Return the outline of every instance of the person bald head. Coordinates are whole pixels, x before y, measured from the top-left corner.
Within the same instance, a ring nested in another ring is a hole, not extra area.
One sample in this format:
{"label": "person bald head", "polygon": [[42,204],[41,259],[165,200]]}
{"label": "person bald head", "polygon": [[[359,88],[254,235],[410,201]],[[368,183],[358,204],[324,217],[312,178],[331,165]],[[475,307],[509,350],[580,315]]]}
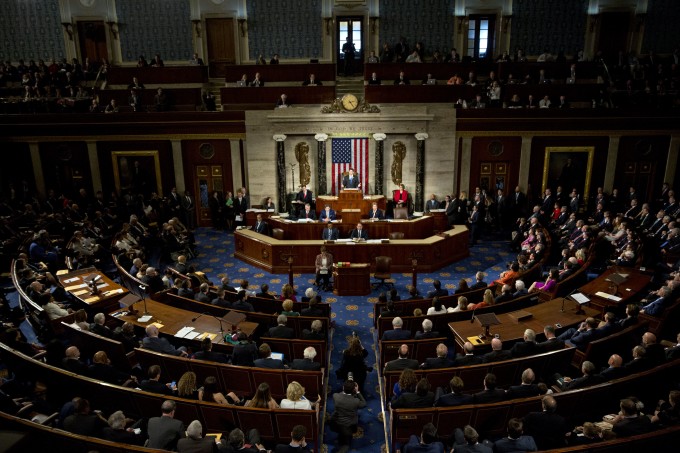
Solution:
{"label": "person bald head", "polygon": [[148,337],[158,337],[159,333],[158,327],[156,325],[150,324],[152,325],[147,326],[145,330]]}
{"label": "person bald head", "polygon": [[502,350],[502,342],[501,340],[497,338],[493,338],[491,342],[492,349],[495,351],[499,351]]}
{"label": "person bald head", "polygon": [[621,367],[623,363],[623,360],[620,355],[616,354],[613,354],[609,359],[607,364],[611,367]]}

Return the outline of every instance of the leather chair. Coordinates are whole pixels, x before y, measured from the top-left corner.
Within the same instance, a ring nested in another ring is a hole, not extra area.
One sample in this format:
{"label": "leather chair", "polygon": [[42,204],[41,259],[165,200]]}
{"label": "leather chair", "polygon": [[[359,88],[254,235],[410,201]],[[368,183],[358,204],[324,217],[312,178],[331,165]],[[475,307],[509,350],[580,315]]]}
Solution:
{"label": "leather chair", "polygon": [[408,220],[408,208],[405,206],[396,206],[394,209],[394,219],[401,219]]}
{"label": "leather chair", "polygon": [[376,268],[375,269],[374,278],[380,281],[373,284],[373,288],[376,289],[385,286],[389,289],[393,288],[394,284],[385,280],[391,279],[391,266],[392,258],[388,256],[376,256],[375,259]]}
{"label": "leather chair", "polygon": [[280,228],[273,228],[272,231],[272,236],[274,239],[283,240],[284,240],[284,230]]}
{"label": "leather chair", "polygon": [[389,235],[389,239],[404,239],[405,236],[403,232],[391,232]]}

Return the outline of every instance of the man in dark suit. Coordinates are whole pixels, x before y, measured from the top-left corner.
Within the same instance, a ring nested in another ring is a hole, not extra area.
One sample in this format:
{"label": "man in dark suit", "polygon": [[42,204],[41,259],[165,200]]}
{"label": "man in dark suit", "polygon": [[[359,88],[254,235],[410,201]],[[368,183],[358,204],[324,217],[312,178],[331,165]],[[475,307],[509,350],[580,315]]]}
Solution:
{"label": "man in dark suit", "polygon": [[417,331],[414,338],[416,340],[432,338],[436,338],[440,336],[438,331],[432,331],[432,325],[433,327],[432,320],[426,319],[421,323],[423,331]]}
{"label": "man in dark suit", "polygon": [[219,363],[228,363],[228,357],[224,353],[216,352],[212,351],[212,341],[208,336],[201,341],[201,351],[196,352],[194,355],[195,359],[211,361]]}
{"label": "man in dark suit", "polygon": [[650,361],[656,366],[663,364],[666,360],[666,355],[663,346],[656,341],[656,335],[650,332],[645,332],[642,337],[642,345],[645,349],[645,358]]}
{"label": "man in dark suit", "polygon": [[521,385],[511,386],[506,392],[506,399],[524,398],[539,395],[540,391],[538,387],[534,382],[535,378],[535,374],[531,368],[528,368],[523,371],[521,378]]}
{"label": "man in dark suit", "polygon": [[217,444],[216,444],[213,436],[203,437],[202,429],[203,430],[201,423],[197,420],[193,420],[187,428],[186,433],[187,437],[179,440],[177,444],[178,451],[185,453],[211,453],[216,451]]}
{"label": "man in dark suit", "polygon": [[612,431],[616,434],[617,438],[621,438],[650,432],[653,428],[649,417],[645,415],[641,415],[639,412],[635,402],[631,399],[626,398],[620,401],[620,407],[621,411],[612,422],[613,427]]}
{"label": "man in dark suit", "polygon": [[680,333],[679,333],[676,338],[676,345],[667,349],[666,349],[665,353],[667,361],[668,360],[673,360],[680,357]]}
{"label": "man in dark suit", "polygon": [[319,221],[329,223],[336,220],[336,212],[328,205],[326,205],[324,209],[325,210],[322,210],[319,216]]}
{"label": "man in dark suit", "polygon": [[296,201],[300,201],[304,204],[311,204],[313,200],[312,191],[308,189],[306,185],[302,185],[300,190],[296,196]]}
{"label": "man in dark suit", "polygon": [[299,219],[303,219],[314,220],[316,219],[315,211],[311,210],[311,205],[307,203],[306,205],[305,203],[303,210],[301,210],[298,216]]}
{"label": "man in dark suit", "polygon": [[273,338],[294,339],[294,329],[286,326],[287,320],[287,316],[282,314],[277,317],[277,326],[269,329],[267,336]]}
{"label": "man in dark suit", "polygon": [[385,364],[384,371],[400,371],[406,369],[418,369],[419,365],[418,361],[414,359],[410,359],[408,356],[409,354],[409,350],[408,345],[402,344],[399,349],[399,356],[398,358],[388,362]]}
{"label": "man in dark suit", "polygon": [[497,453],[506,453],[524,451],[536,451],[537,449],[536,443],[532,437],[523,435],[523,423],[520,419],[512,418],[508,422],[508,429],[507,427],[508,436],[495,442],[494,446]]}
{"label": "man in dark suit", "polygon": [[602,370],[599,374],[603,381],[615,380],[628,374],[623,366],[623,361],[621,357],[617,354],[613,354],[608,361],[608,367]]}
{"label": "man in dark suit", "polygon": [[338,443],[340,448],[339,452],[345,452],[349,451],[353,433],[357,432],[358,422],[358,409],[366,407],[366,400],[360,392],[358,383],[347,379],[344,383],[342,392],[336,393],[333,396],[335,407],[334,411],[329,421],[331,429],[338,433]]}
{"label": "man in dark suit", "polygon": [[237,221],[237,224],[241,225],[245,225],[245,217],[247,209],[249,209],[248,201],[240,189],[237,193],[237,197],[233,199],[233,207],[235,216],[241,216],[241,221]]}
{"label": "man in dark suit", "polygon": [[173,390],[170,386],[160,382],[161,372],[161,367],[158,365],[151,365],[149,368],[147,373],[148,379],[142,380],[139,384],[139,388],[145,391],[154,393],[158,393],[168,395],[173,395]]}
{"label": "man in dark suit", "polygon": [[376,72],[373,72],[370,79],[368,80],[368,84],[371,85],[380,85],[381,83],[381,79],[378,77]]}
{"label": "man in dark suit", "polygon": [[73,403],[75,413],[64,418],[63,426],[65,430],[78,435],[99,437],[102,433],[102,430],[108,426],[107,421],[99,414],[90,412],[90,404],[88,400],[84,398],[74,398]]}
{"label": "man in dark suit", "polygon": [[564,347],[564,341],[563,341],[555,337],[555,327],[552,325],[548,325],[544,327],[544,332],[546,339],[545,341],[537,344],[537,352],[540,353],[548,352],[563,349]]}
{"label": "man in dark suit", "polygon": [[510,351],[502,349],[502,341],[497,338],[493,338],[491,342],[492,351],[485,354],[481,357],[484,363],[488,363],[506,360],[508,360],[512,358]]}
{"label": "man in dark suit", "polygon": [[231,307],[236,310],[252,312],[254,311],[253,305],[245,300],[246,294],[246,290],[240,289],[237,294],[237,300],[233,302]]}
{"label": "man in dark suit", "polygon": [[426,358],[425,362],[420,365],[420,369],[430,369],[449,368],[454,366],[454,361],[448,358],[448,349],[446,345],[441,342],[436,348],[436,358]]}
{"label": "man in dark suit", "polygon": [[553,396],[547,395],[542,400],[543,412],[532,412],[526,415],[523,420],[525,433],[533,437],[539,450],[565,447],[565,436],[569,429],[565,419],[560,415],[556,414],[557,403]]}
{"label": "man in dark suit", "polygon": [[257,214],[256,221],[255,226],[254,224],[253,230],[258,233],[267,235],[268,233],[268,227],[267,222],[263,221],[262,216],[261,214]]}
{"label": "man in dark suit", "polygon": [[319,371],[321,368],[321,364],[317,362],[314,362],[314,358],[316,357],[317,353],[314,347],[309,347],[305,348],[303,352],[303,359],[294,359],[292,363],[291,368],[296,370]]}
{"label": "man in dark suit", "polygon": [[269,294],[269,286],[266,284],[262,284],[260,287],[260,292],[256,293],[256,297],[261,298],[274,299],[275,297],[271,294]]}
{"label": "man in dark suit", "polygon": [[167,400],[162,403],[161,410],[163,414],[159,417],[153,417],[149,419],[147,428],[149,440],[146,447],[157,449],[168,450],[176,450],[178,440],[184,436],[184,424],[179,420],[174,419],[176,404],[173,400]]}
{"label": "man in dark suit", "polygon": [[577,347],[580,351],[585,351],[589,343],[599,338],[597,330],[598,323],[593,317],[589,317],[583,322],[582,322],[578,329],[571,328],[561,334],[558,338],[565,341],[566,344]]}
{"label": "man in dark suit", "polygon": [[434,289],[427,294],[427,298],[431,298],[438,297],[448,296],[448,292],[446,289],[442,289],[441,287],[441,283],[439,280],[435,280],[434,279],[433,284]]}
{"label": "man in dark suit", "polygon": [[482,358],[474,355],[474,346],[469,342],[465,342],[463,348],[465,354],[463,355],[459,354],[456,358],[454,362],[454,367],[459,367],[477,364],[482,363]]}
{"label": "man in dark suit", "polygon": [[437,436],[437,430],[433,423],[428,423],[423,426],[420,436],[412,435],[409,437],[409,441],[403,445],[402,449],[403,453],[439,453],[444,451],[444,446]]}
{"label": "man in dark suit", "polygon": [[638,345],[634,347],[632,353],[633,359],[625,364],[624,367],[626,374],[630,374],[639,373],[650,369],[654,367],[654,363],[646,358],[645,354],[645,350],[643,346]]}
{"label": "man in dark suit", "polygon": [[291,432],[291,441],[287,444],[277,444],[274,450],[265,450],[261,444],[253,446],[251,441],[251,448],[243,448],[232,450],[245,453],[255,453],[265,451],[269,451],[275,453],[311,453],[312,450],[309,449],[305,438],[307,431],[305,425],[295,425]]}
{"label": "man in dark suit", "polygon": [[350,234],[350,238],[353,239],[364,240],[368,240],[368,236],[367,231],[363,230],[363,226],[362,223],[358,223],[356,227]]}
{"label": "man in dark suit", "polygon": [[535,332],[531,329],[526,329],[523,337],[524,341],[516,343],[511,349],[510,352],[513,358],[523,357],[531,355],[536,354],[537,350],[535,339]]}
{"label": "man in dark suit", "polygon": [[361,189],[361,183],[353,168],[350,168],[347,175],[344,176],[342,182],[342,188],[356,188]]}
{"label": "man in dark suit", "polygon": [[432,407],[434,402],[434,394],[431,390],[430,384],[426,378],[422,378],[416,383],[416,392],[403,392],[396,400],[391,403],[391,408],[419,408]]}
{"label": "man in dark suit", "polygon": [[458,199],[452,199],[451,195],[446,195],[445,199],[441,205],[441,209],[444,209],[447,216],[448,225],[451,226],[456,223],[458,212]]}
{"label": "man in dark suit", "polygon": [[312,322],[310,329],[303,329],[302,334],[302,339],[307,340],[327,340],[328,338],[327,334],[322,331],[323,327],[323,323],[317,319]]}
{"label": "man in dark suit", "polygon": [[464,387],[464,381],[459,376],[454,376],[450,381],[449,385],[451,393],[444,394],[442,388],[438,387],[435,394],[435,399],[434,406],[439,407],[447,407],[468,404],[473,404],[473,396],[461,393]]}
{"label": "man in dark suit", "polygon": [[516,185],[515,192],[510,197],[510,202],[512,209],[512,215],[515,217],[523,217],[526,211],[527,199],[526,195],[522,192],[520,187]]}
{"label": "man in dark suit", "polygon": [[383,211],[379,209],[377,203],[373,201],[372,205],[372,209],[369,211],[368,218],[372,220],[380,220],[384,219],[384,215]]}
{"label": "man in dark suit", "polygon": [[329,222],[327,225],[327,228],[324,229],[322,235],[322,239],[325,240],[330,240],[334,241],[338,239],[339,237],[339,231],[335,228],[334,228],[333,224]]}
{"label": "man in dark suit", "polygon": [[483,220],[480,215],[479,208],[477,204],[473,204],[472,211],[468,220],[469,227],[470,231],[470,245],[475,245],[478,239],[481,226]]}
{"label": "man in dark suit", "polygon": [[485,288],[489,285],[487,283],[483,281],[485,275],[484,272],[478,271],[475,276],[476,281],[475,284],[474,284],[470,286],[470,290],[473,290]]}
{"label": "man in dark suit", "polygon": [[435,194],[431,194],[431,198],[427,201],[425,208],[425,212],[429,212],[434,209],[439,209],[440,204],[437,200]]}
{"label": "man in dark suit", "polygon": [[400,71],[398,77],[394,79],[394,85],[410,85],[410,81],[405,75],[404,71]]}
{"label": "man in dark suit", "polygon": [[392,321],[393,330],[386,330],[383,334],[381,339],[382,341],[399,340],[406,340],[411,338],[411,332],[406,330],[402,329],[403,324],[403,320],[399,317],[395,317]]}
{"label": "man in dark suit", "polygon": [[260,345],[258,350],[260,358],[253,361],[255,367],[263,368],[276,369],[283,369],[285,368],[284,364],[282,360],[272,358],[271,356],[272,352],[270,347],[266,342]]}
{"label": "man in dark suit", "polygon": [[194,299],[200,302],[211,304],[212,298],[210,295],[210,288],[208,284],[206,283],[202,283],[199,287],[199,291],[196,295]]}
{"label": "man in dark suit", "polygon": [[258,356],[258,349],[256,344],[248,339],[248,335],[243,332],[238,332],[238,343],[234,347],[232,355],[232,365],[253,366],[254,361]]}
{"label": "man in dark suit", "polygon": [[568,377],[564,377],[564,383],[560,386],[564,390],[573,390],[598,384],[603,382],[603,378],[598,374],[596,374],[596,369],[594,364],[589,361],[584,361],[581,365],[582,376],[574,379]]}
{"label": "man in dark suit", "polygon": [[473,395],[475,405],[476,404],[481,404],[495,402],[503,400],[505,397],[505,391],[501,389],[496,389],[496,376],[492,373],[488,373],[484,379],[484,390]]}

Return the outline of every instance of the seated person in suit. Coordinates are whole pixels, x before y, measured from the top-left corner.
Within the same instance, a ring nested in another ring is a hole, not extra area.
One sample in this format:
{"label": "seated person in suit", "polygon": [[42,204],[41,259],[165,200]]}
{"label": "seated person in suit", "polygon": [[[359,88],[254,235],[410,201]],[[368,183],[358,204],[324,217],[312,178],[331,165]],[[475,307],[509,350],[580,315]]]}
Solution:
{"label": "seated person in suit", "polygon": [[312,191],[308,189],[306,185],[302,185],[299,192],[297,193],[296,197],[296,201],[300,202],[304,205],[305,204],[311,204],[313,200],[313,196]]}
{"label": "seated person in suit", "polygon": [[368,215],[369,219],[377,220],[381,220],[384,219],[384,215],[383,211],[378,208],[378,206],[377,202],[373,202],[372,205],[372,209],[370,210]]}
{"label": "seated person in suit", "polygon": [[284,364],[282,360],[272,358],[271,356],[272,352],[270,347],[267,343],[263,343],[258,349],[260,358],[253,361],[255,367],[275,369],[283,369],[285,368]]}
{"label": "seated person in suit", "polygon": [[433,281],[434,290],[429,292],[426,297],[430,298],[448,296],[448,292],[446,289],[442,289],[441,287],[441,283],[438,279]]}
{"label": "seated person in suit", "polygon": [[418,369],[419,365],[418,361],[414,359],[409,359],[409,348],[407,344],[402,344],[399,349],[398,355],[399,354],[398,358],[390,361],[385,364],[384,371],[398,371],[406,369]]}
{"label": "seated person in suit", "polygon": [[523,435],[523,421],[517,418],[511,418],[508,422],[507,433],[508,431],[508,436],[495,442],[494,446],[497,453],[507,453],[521,451],[536,451],[537,447],[533,438],[533,437]]}
{"label": "seated person in suit", "polygon": [[[317,256],[315,261],[316,283],[317,286],[322,287],[326,290],[330,290],[330,285],[329,281],[333,262],[333,256],[327,252],[325,247],[321,245],[320,252]],[[329,229],[332,228],[332,224],[329,224]],[[337,239],[337,232],[336,230],[335,238]],[[328,229],[324,230],[328,232]]]}
{"label": "seated person in suit", "polygon": [[408,202],[408,193],[405,189],[405,187],[403,183],[399,185],[399,189],[394,192],[393,199],[395,206],[405,206]]}
{"label": "seated person in suit", "polygon": [[262,284],[260,287],[260,292],[256,293],[256,297],[262,298],[273,299],[275,298],[274,295],[268,293],[270,287],[266,284]]}
{"label": "seated person in suit", "polygon": [[311,209],[311,205],[307,202],[304,206],[304,208],[300,213],[298,217],[300,219],[305,219],[314,220],[316,219],[315,212]]}
{"label": "seated person in suit", "polygon": [[319,80],[317,80],[314,73],[310,73],[309,77],[307,79],[303,81],[302,85],[305,86],[322,86],[322,82]]}
{"label": "seated person in suit", "polygon": [[421,378],[416,385],[416,389],[415,393],[407,392],[402,393],[396,400],[391,403],[392,408],[417,408],[432,407],[434,400],[434,394],[431,390],[431,386],[426,378]]}
{"label": "seated person in suit", "polygon": [[331,222],[329,222],[324,230],[322,234],[322,239],[325,240],[337,240],[339,237],[339,231],[335,228]]}
{"label": "seated person in suit", "polygon": [[415,339],[418,340],[422,339],[435,338],[439,336],[439,331],[432,331],[433,324],[431,320],[425,319],[422,323],[423,331],[417,331],[415,335]]}
{"label": "seated person in suit", "polygon": [[378,77],[376,72],[372,72],[371,78],[368,81],[368,85],[380,85],[381,83],[381,79]]}
{"label": "seated person in suit", "polygon": [[531,355],[537,353],[537,346],[535,341],[536,333],[531,329],[526,329],[523,336],[524,340],[523,342],[519,342],[514,345],[510,351],[513,358],[523,357]]}
{"label": "seated person in suit", "polygon": [[150,448],[157,449],[174,450],[179,439],[184,437],[185,430],[183,422],[174,418],[176,406],[176,402],[172,400],[167,400],[162,403],[161,408],[162,413],[160,417],[153,417],[149,419],[147,426],[147,431],[149,439],[146,445]]}
{"label": "seated person in suit", "polygon": [[[321,370],[321,364],[317,362],[314,362],[314,358],[316,357],[317,353],[314,347],[310,346],[303,351],[303,359],[294,359],[291,366],[292,369],[300,370],[317,371]],[[282,401],[282,408],[285,408]]]}
{"label": "seated person in suit", "polygon": [[336,214],[334,210],[328,205],[325,205],[325,206],[324,210],[320,212],[319,219],[320,221],[328,223],[336,220]]}
{"label": "seated person in suit", "polygon": [[148,392],[164,394],[169,395],[173,395],[173,389],[169,383],[160,383],[161,371],[161,367],[158,365],[151,365],[149,368],[147,373],[148,379],[145,379],[140,382],[139,387],[141,389]]}
{"label": "seated person in suit", "polygon": [[276,104],[276,108],[287,108],[291,106],[290,100],[289,102],[287,96],[284,92],[277,101]]}
{"label": "seated person in suit", "polygon": [[447,407],[468,404],[473,404],[473,396],[461,393],[464,387],[464,381],[458,376],[454,376],[449,383],[450,393],[445,394],[442,387],[438,387],[435,394],[435,399],[434,406],[439,407]]}
{"label": "seated person in suit", "polygon": [[271,197],[267,197],[262,209],[269,211],[275,212],[276,210],[276,206]]}
{"label": "seated person in suit", "polygon": [[492,448],[479,442],[479,434],[472,426],[467,425],[462,429],[457,427],[454,432],[454,443],[452,451],[464,453],[468,453],[472,452],[479,453],[491,453],[493,452]]}
{"label": "seated person in suit", "polygon": [[644,414],[640,414],[636,404],[632,399],[627,398],[620,401],[620,407],[621,411],[611,422],[613,426],[612,431],[616,434],[617,438],[632,436],[649,432],[653,429],[650,418]]}
{"label": "seated person in suit", "polygon": [[427,423],[423,427],[420,437],[415,435],[411,435],[408,442],[402,448],[403,453],[414,453],[441,452],[445,451],[444,447],[441,441],[438,440],[437,431],[436,427],[431,423]]}
{"label": "seated person in suit", "polygon": [[350,238],[352,239],[363,240],[368,240],[368,235],[367,233],[364,229],[363,231],[363,227],[362,223],[358,223],[355,230],[354,228],[350,234]]}
{"label": "seated person in suit", "polygon": [[502,341],[498,338],[493,338],[491,342],[492,351],[485,354],[482,357],[484,363],[488,363],[505,360],[508,360],[512,358],[511,352],[503,349]]}
{"label": "seated person in suit", "polygon": [[250,86],[253,87],[262,87],[264,86],[264,82],[259,72],[256,72],[256,73],[253,80],[250,82]]}
{"label": "seated person in suit", "polygon": [[441,342],[436,348],[436,358],[427,358],[420,366],[421,369],[430,369],[449,368],[454,366],[454,361],[448,358],[448,349],[446,345]]}
{"label": "seated person in suit", "polygon": [[506,392],[506,398],[509,399],[522,398],[540,395],[540,391],[538,385],[534,384],[535,374],[531,368],[526,368],[521,375],[521,385],[511,386]]}
{"label": "seated person in suit", "polygon": [[411,338],[411,332],[406,330],[402,330],[403,324],[403,320],[399,317],[395,317],[392,321],[393,330],[386,330],[383,334],[381,339],[382,341],[399,340],[406,340]]}
{"label": "seated person in suit", "polygon": [[256,221],[256,222],[253,228],[254,231],[261,234],[268,234],[268,227],[267,223],[263,221],[262,216],[261,214],[257,214]]}
{"label": "seated person in suit", "polygon": [[361,188],[361,183],[359,179],[358,175],[355,174],[355,170],[352,168],[350,168],[348,174],[349,175],[344,176],[342,182],[342,188],[344,189]]}
{"label": "seated person in suit", "polygon": [[302,334],[302,339],[307,340],[327,340],[327,334],[323,332],[323,323],[317,319],[312,322],[310,329],[303,329]]}
{"label": "seated person in suit", "polygon": [[496,376],[492,373],[488,373],[484,379],[484,390],[473,395],[474,401],[475,404],[479,404],[495,402],[503,400],[505,397],[505,391],[501,389],[496,389]]}
{"label": "seated person in suit", "polygon": [[410,85],[410,81],[405,75],[404,71],[400,71],[398,77],[394,79],[394,85]]}
{"label": "seated person in suit", "polygon": [[269,329],[267,336],[273,338],[294,339],[294,329],[286,326],[287,322],[287,316],[283,314],[279,314],[277,318],[277,326]]}
{"label": "seated person in suit", "polygon": [[454,366],[458,367],[463,366],[473,365],[482,363],[482,358],[474,355],[474,347],[471,342],[465,342],[463,348],[464,354],[458,354],[454,362]]}

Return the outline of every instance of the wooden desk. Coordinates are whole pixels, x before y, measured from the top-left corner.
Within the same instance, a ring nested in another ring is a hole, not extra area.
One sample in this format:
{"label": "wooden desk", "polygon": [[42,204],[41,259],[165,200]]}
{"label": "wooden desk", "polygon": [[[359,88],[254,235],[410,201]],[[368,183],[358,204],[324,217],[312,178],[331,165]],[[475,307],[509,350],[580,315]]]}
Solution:
{"label": "wooden desk", "polygon": [[276,65],[228,65],[224,66],[225,80],[227,84],[234,84],[241,79],[242,74],[246,74],[249,81],[253,80],[256,72],[260,73],[263,81],[267,84],[271,82],[293,82],[300,84],[310,76],[311,72],[315,74],[316,79],[325,84],[335,80],[335,63],[319,63],[285,64],[281,63]]}
{"label": "wooden desk", "polygon": [[[391,232],[403,232],[405,239],[424,239],[433,235],[435,231],[435,216],[424,216],[413,220],[379,221],[372,221],[368,219],[360,220],[370,239],[388,239]],[[270,218],[268,222],[272,228],[281,228],[284,232],[284,240],[314,240],[322,238],[323,229],[327,228],[327,224],[319,221],[299,223],[280,218]],[[356,228],[356,223],[352,222],[334,221],[335,228],[339,230],[339,238],[348,238],[352,230]],[[456,225],[456,229],[464,227]],[[436,231],[445,231],[445,228]]]}
{"label": "wooden desk", "polygon": [[340,296],[348,296],[367,295],[371,293],[370,280],[370,265],[365,263],[355,263],[345,267],[340,267],[335,264],[333,266],[334,290],[334,294]]}
{"label": "wooden desk", "polygon": [[[598,277],[580,288],[579,292],[583,294],[590,299],[589,305],[604,312],[608,307],[625,307],[629,300],[634,297],[650,283],[651,276],[633,268],[613,266]],[[612,273],[617,273],[627,275],[627,279],[617,287],[608,278]],[[597,292],[602,292],[614,295],[620,297],[620,301],[613,301],[596,295]]]}
{"label": "wooden desk", "polygon": [[[496,315],[501,322],[501,324],[490,327],[490,336],[483,340],[483,344],[475,345],[476,349],[490,349],[491,340],[495,334],[499,334],[502,341],[507,345],[523,339],[524,332],[527,328],[534,330],[538,335],[542,333],[545,326],[550,324],[555,325],[559,323],[565,329],[577,325],[589,316],[594,316],[598,315],[598,310],[588,307],[583,307],[585,314],[576,314],[576,301],[566,300],[564,306],[565,311],[561,313],[562,298],[557,298],[535,306],[524,309],[533,314],[532,318],[518,322],[511,317],[512,312]],[[448,323],[457,344],[461,351],[468,337],[479,335],[484,330],[478,322],[462,321]]]}
{"label": "wooden desk", "polygon": [[[94,310],[106,312],[113,307],[118,308],[118,300],[127,294],[129,291],[111,280],[106,275],[94,268],[86,268],[58,276],[59,283],[64,286],[65,290],[71,293],[76,299]],[[98,286],[100,293],[96,295],[92,295],[89,287],[83,279],[90,275],[97,275],[102,280],[98,280]]]}
{"label": "wooden desk", "polygon": [[[178,331],[184,327],[194,327],[195,331],[212,333],[218,335],[213,339],[213,343],[225,343],[223,338],[220,337],[220,322],[211,315],[207,314],[201,315],[198,313],[181,309],[147,298],[146,300],[147,308],[152,317],[150,320],[144,323],[137,321],[143,310],[143,302],[138,303],[136,307],[139,313],[135,315],[131,315],[123,314],[115,317],[123,321],[128,321],[140,327],[144,328],[153,323],[158,323],[163,325],[159,329],[160,333],[168,337],[173,337]],[[237,328],[250,336],[257,328],[259,324],[247,321],[242,321],[237,326]],[[232,325],[224,319],[222,323],[225,333],[232,333]],[[190,340],[194,342],[193,346],[196,350],[200,350],[200,340]],[[195,317],[196,321],[192,322]]]}
{"label": "wooden desk", "polygon": [[132,83],[132,77],[137,77],[140,82],[146,85],[148,90],[149,85],[169,84],[204,83],[208,82],[208,75],[207,66],[200,66],[189,65],[185,66],[176,66],[159,68],[149,67],[145,68],[129,67],[111,67],[107,74],[107,80],[109,85],[127,85]]}
{"label": "wooden desk", "polygon": [[263,221],[267,221],[272,216],[277,216],[279,212],[261,210],[257,209],[253,210],[254,209],[250,209],[246,211],[246,218],[245,218],[247,226],[255,226],[258,214],[261,214]]}
{"label": "wooden desk", "polygon": [[[464,226],[457,226],[452,230],[448,230],[443,234],[420,239],[391,240],[387,243],[333,243],[326,244],[326,248],[334,257],[334,262],[342,261],[370,263],[373,267],[376,256],[392,256],[391,272],[412,272],[412,259],[417,259],[419,272],[432,272],[469,256],[469,230]],[[315,269],[315,259],[319,252],[320,246],[324,244],[322,240],[279,240],[247,230],[235,231],[235,257],[271,273],[288,274],[287,255],[293,253],[293,271],[297,273],[312,273]]]}
{"label": "wooden desk", "polygon": [[335,86],[318,86],[314,87],[298,86],[265,86],[263,87],[225,87],[220,89],[221,99],[222,105],[230,108],[255,104],[259,104],[264,108],[274,109],[277,102],[280,98],[281,94],[286,94],[291,105],[308,104],[324,104],[332,102],[335,98]]}
{"label": "wooden desk", "polygon": [[373,201],[378,203],[378,208],[385,212],[386,208],[386,198],[382,195],[363,195],[361,191],[346,191],[342,190],[339,196],[332,196],[320,195],[316,197],[316,202],[317,216],[325,208],[326,203],[338,214],[344,209],[360,209],[362,214],[367,216],[371,209]]}

